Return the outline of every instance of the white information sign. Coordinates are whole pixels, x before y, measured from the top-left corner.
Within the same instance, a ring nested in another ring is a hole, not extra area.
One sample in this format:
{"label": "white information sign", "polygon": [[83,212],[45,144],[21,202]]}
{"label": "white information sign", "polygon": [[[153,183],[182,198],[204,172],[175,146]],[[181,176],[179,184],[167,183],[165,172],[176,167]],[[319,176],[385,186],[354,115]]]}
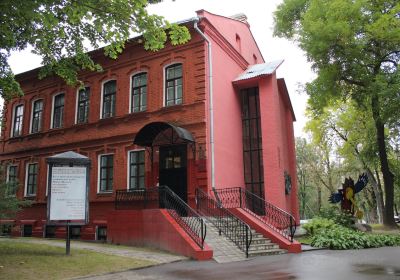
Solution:
{"label": "white information sign", "polygon": [[62,167],[53,167],[52,170],[51,186],[50,209],[50,215],[49,219],[52,221],[59,220],[84,220],[86,215],[86,167],[72,167],[64,166]]}

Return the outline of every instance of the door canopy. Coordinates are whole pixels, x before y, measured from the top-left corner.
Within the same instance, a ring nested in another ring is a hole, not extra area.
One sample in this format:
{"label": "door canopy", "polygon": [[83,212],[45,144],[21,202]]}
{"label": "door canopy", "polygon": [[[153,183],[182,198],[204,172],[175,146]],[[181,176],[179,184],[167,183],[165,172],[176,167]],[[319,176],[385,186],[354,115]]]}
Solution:
{"label": "door canopy", "polygon": [[159,141],[165,142],[169,142],[170,144],[187,143],[195,143],[194,139],[191,133],[187,130],[183,128],[164,122],[153,122],[144,126],[136,135],[134,140],[134,144],[141,146],[149,147],[156,146]]}

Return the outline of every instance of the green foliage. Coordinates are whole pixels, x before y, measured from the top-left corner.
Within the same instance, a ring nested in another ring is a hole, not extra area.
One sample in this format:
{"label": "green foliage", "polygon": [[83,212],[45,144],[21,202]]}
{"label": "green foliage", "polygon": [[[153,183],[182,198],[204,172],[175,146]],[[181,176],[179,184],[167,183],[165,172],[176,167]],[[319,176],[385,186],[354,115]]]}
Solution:
{"label": "green foliage", "polygon": [[346,213],[342,211],[337,207],[336,206],[332,206],[330,207],[322,208],[318,216],[322,218],[327,219],[332,221],[336,224],[349,228],[354,224],[354,218],[352,214],[350,213]]}
{"label": "green foliage", "polygon": [[115,60],[123,50],[126,43],[133,33],[143,34],[145,50],[156,51],[164,47],[169,36],[172,45],[183,44],[190,40],[190,34],[186,27],[170,23],[160,16],[148,14],[146,8],[148,4],[161,2],[161,0],[88,0],[83,1],[69,0],[36,0],[24,1],[2,0],[0,4],[0,37],[0,95],[7,99],[23,94],[19,85],[15,80],[7,60],[11,51],[17,51],[25,49],[29,46],[33,47],[34,53],[42,57],[44,66],[39,73],[40,78],[55,74],[62,78],[69,85],[79,84],[77,72],[82,69],[93,71],[102,71],[101,66],[92,60],[85,45],[89,44],[92,48],[97,48],[101,45],[107,45],[104,49],[105,55]]}
{"label": "green foliage", "polygon": [[16,183],[5,182],[3,181],[4,182],[0,182],[0,219],[8,219],[13,218],[18,211],[23,207],[25,207],[31,205],[31,201],[22,201],[17,198],[15,194],[18,188],[18,184]]}
{"label": "green foliage", "polygon": [[284,0],[275,13],[275,34],[296,41],[305,52],[317,75],[316,79],[306,85],[306,91],[309,96],[308,107],[311,118],[317,118],[324,113],[326,108],[334,105],[338,102],[344,102],[351,101],[354,108],[354,113],[365,113],[366,127],[374,130],[372,134],[368,135],[372,144],[369,155],[373,155],[378,160],[385,185],[385,204],[386,208],[383,219],[385,224],[389,226],[394,226],[393,212],[393,170],[388,161],[390,149],[387,145],[389,132],[399,127],[400,117],[399,109],[400,103],[399,93],[400,83],[400,72],[398,66],[400,62],[400,22],[399,18],[400,4],[399,0]]}
{"label": "green foliage", "polygon": [[334,221],[329,219],[323,218],[313,218],[312,220],[307,223],[303,225],[303,227],[307,232],[307,233],[311,235],[315,235],[319,234],[320,231],[324,230],[331,229],[337,226]]}
{"label": "green foliage", "polygon": [[334,226],[334,227],[323,229],[317,232],[317,234],[313,235],[311,239],[311,245],[315,247],[324,248],[336,249],[340,250],[347,249],[355,249],[370,248],[386,246],[400,246],[400,235],[378,235],[368,234],[361,232],[353,230],[340,226]]}

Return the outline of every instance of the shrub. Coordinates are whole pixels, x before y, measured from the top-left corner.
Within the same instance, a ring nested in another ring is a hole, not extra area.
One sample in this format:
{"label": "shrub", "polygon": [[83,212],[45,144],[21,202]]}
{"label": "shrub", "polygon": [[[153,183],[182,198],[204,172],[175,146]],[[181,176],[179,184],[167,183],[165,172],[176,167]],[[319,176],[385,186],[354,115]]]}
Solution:
{"label": "shrub", "polygon": [[333,206],[325,208],[322,208],[318,216],[322,218],[333,220],[336,223],[345,227],[350,228],[354,223],[355,219],[351,213],[342,212],[338,207]]}
{"label": "shrub", "polygon": [[356,249],[377,247],[388,246],[400,246],[400,236],[390,235],[374,235],[352,230],[342,226],[334,226],[336,227],[326,228],[321,230],[311,237],[311,246],[322,248],[325,247],[332,249]]}
{"label": "shrub", "polygon": [[303,225],[303,227],[307,232],[308,234],[313,235],[318,233],[319,231],[329,229],[334,227],[337,226],[334,221],[329,219],[323,218],[315,218]]}

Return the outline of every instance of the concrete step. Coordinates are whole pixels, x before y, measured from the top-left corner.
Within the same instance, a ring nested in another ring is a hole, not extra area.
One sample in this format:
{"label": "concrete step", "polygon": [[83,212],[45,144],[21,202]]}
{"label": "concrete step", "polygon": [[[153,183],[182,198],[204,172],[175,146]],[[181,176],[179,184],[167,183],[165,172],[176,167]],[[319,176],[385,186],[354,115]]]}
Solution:
{"label": "concrete step", "polygon": [[263,256],[268,255],[274,255],[283,254],[287,252],[286,250],[282,249],[269,249],[265,250],[261,250],[253,251],[249,250],[249,257]]}
{"label": "concrete step", "polygon": [[249,250],[250,251],[260,251],[264,250],[279,249],[279,246],[277,244],[273,243],[266,243],[262,244],[251,244]]}

